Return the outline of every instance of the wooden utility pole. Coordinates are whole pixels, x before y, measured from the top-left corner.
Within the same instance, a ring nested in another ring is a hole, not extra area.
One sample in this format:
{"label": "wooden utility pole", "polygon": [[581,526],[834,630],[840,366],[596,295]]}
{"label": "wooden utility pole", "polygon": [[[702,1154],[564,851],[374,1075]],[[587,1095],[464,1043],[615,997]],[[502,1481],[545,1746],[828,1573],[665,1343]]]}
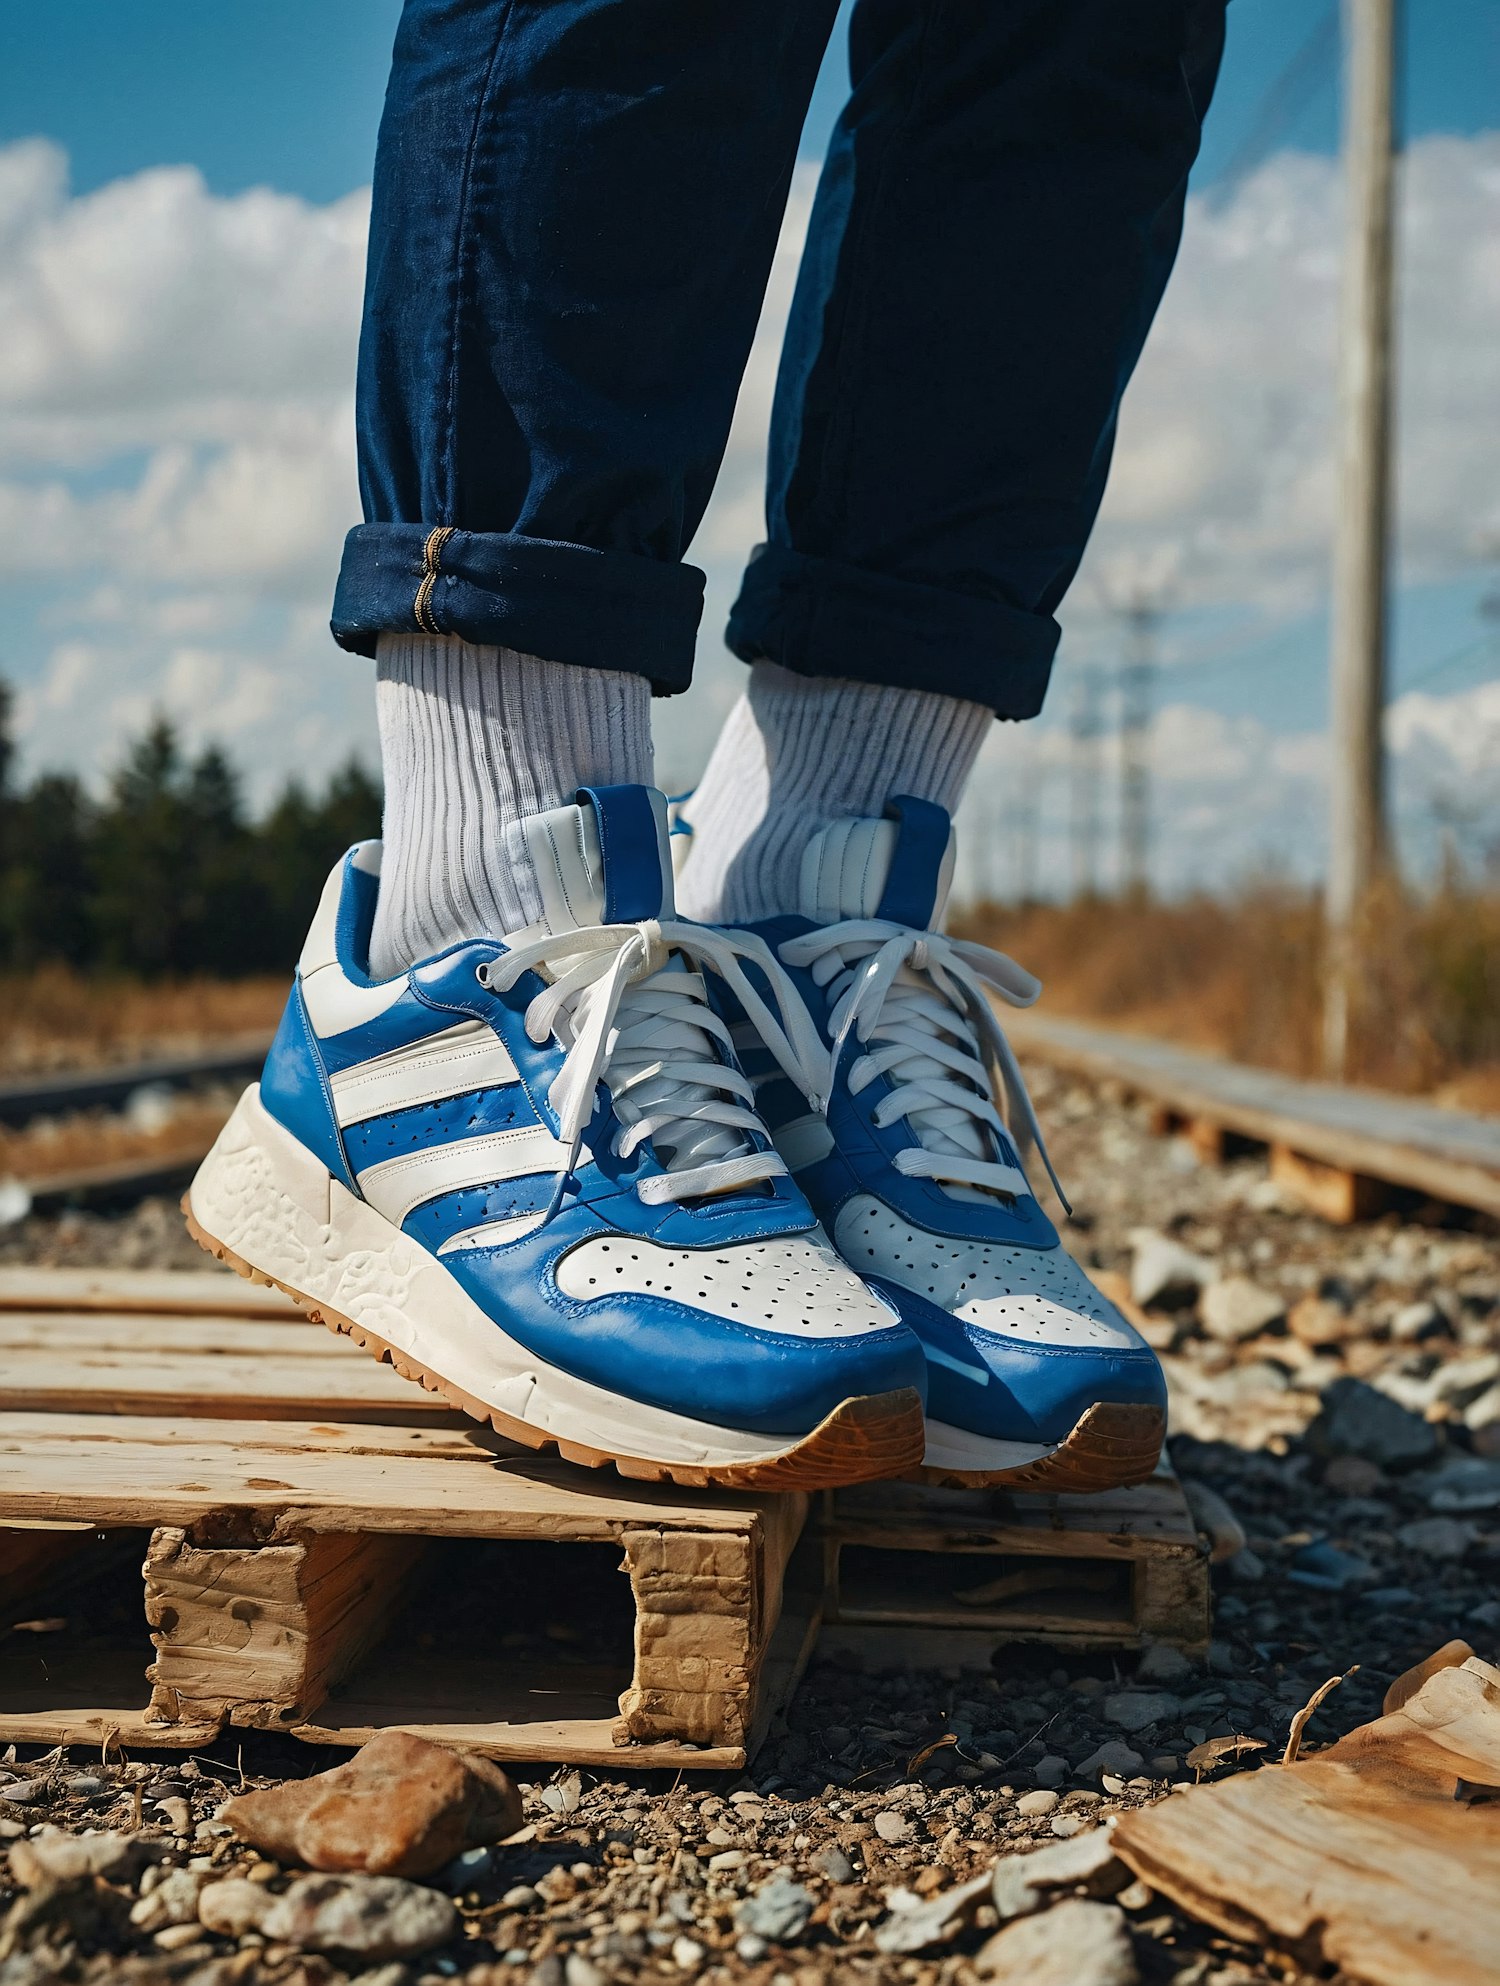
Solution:
{"label": "wooden utility pole", "polygon": [[1339,468],[1334,557],[1330,713],[1330,816],[1326,899],[1327,950],[1324,1004],[1324,1067],[1333,1080],[1347,1075],[1351,1008],[1358,971],[1358,919],[1388,852],[1382,726],[1386,693],[1387,577],[1390,499],[1396,0],[1343,0],[1346,64],[1343,154],[1346,208],[1339,355]]}

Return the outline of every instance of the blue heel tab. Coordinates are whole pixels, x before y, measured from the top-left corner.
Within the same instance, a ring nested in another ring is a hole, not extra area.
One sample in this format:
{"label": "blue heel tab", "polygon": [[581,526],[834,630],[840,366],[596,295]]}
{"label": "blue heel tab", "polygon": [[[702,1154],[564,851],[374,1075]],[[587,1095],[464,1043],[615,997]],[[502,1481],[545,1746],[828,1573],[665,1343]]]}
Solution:
{"label": "blue heel tab", "polygon": [[352,846],[344,858],[342,884],[335,927],[335,948],[339,965],[351,982],[365,987],[375,983],[369,975],[369,948],[379,891],[381,843],[369,841]]}
{"label": "blue heel tab", "polygon": [[578,789],[577,804],[591,807],[598,830],[604,882],[603,919],[605,923],[638,923],[674,914],[666,800],[661,794],[646,786],[622,784]]}
{"label": "blue heel tab", "polygon": [[897,823],[897,834],[884,889],[875,914],[878,918],[922,931],[933,927],[942,870],[950,842],[952,823],[948,811],[935,803],[910,796],[894,796],[885,809],[885,817]]}

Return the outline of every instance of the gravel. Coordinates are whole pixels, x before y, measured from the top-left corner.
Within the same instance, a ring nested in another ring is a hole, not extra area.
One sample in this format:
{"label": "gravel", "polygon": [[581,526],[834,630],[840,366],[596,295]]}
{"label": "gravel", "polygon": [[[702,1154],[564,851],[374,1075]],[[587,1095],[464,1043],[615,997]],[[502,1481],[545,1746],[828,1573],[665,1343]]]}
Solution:
{"label": "gravel", "polygon": [[[1138,1883],[1092,1900],[1076,1888],[1003,1929],[991,1898],[994,1866],[1037,1849],[1109,1863],[1101,1841],[1113,1817],[1193,1781],[1188,1752],[1213,1740],[1243,1738],[1210,1771],[1252,1771],[1279,1754],[1292,1718],[1326,1679],[1359,1665],[1310,1720],[1304,1752],[1376,1716],[1389,1681],[1456,1635],[1492,1659],[1500,1648],[1500,1443],[1485,1361],[1500,1348],[1500,1251],[1493,1231],[1425,1208],[1340,1230],[1288,1205],[1254,1158],[1206,1168],[1110,1088],[1038,1073],[1034,1085],[1057,1163],[1080,1211],[1068,1240],[1087,1266],[1121,1275],[1156,1261],[1149,1330],[1172,1378],[1175,1465],[1226,1503],[1244,1543],[1215,1567],[1215,1644],[1202,1666],[1162,1648],[1136,1656],[1025,1646],[1001,1649],[992,1668],[874,1674],[819,1661],[746,1775],[690,1777],[573,1770],[519,1779],[529,1838],[497,1847],[364,1910],[346,1893],[311,1933],[319,1903],[301,1875],[217,1831],[218,1806],[242,1785],[266,1786],[334,1762],[273,1734],[239,1730],[198,1756],[100,1761],[99,1749],[0,1757],[0,1981],[5,1986],[272,1986],[440,1986],[612,1986],[612,1982],[750,1982],[750,1986],[969,1986],[981,1950],[990,1964],[1082,1963],[1086,1927],[1094,1976],[1179,1986],[1288,1986],[1296,1971],[1194,1924]],[[0,1234],[0,1259],[203,1268],[173,1206],[159,1200],[120,1216],[33,1217]],[[1206,1291],[1237,1277],[1263,1294],[1252,1335],[1213,1336],[1200,1314]],[[124,1834],[140,1848],[33,1854],[47,1827],[80,1842]],[[156,1932],[130,1918],[143,1896],[162,1895]],[[954,1735],[907,1780],[908,1761],[947,1734]],[[271,1928],[321,1940],[321,1953],[269,1935]],[[193,1892],[199,1919],[171,1923]]]}

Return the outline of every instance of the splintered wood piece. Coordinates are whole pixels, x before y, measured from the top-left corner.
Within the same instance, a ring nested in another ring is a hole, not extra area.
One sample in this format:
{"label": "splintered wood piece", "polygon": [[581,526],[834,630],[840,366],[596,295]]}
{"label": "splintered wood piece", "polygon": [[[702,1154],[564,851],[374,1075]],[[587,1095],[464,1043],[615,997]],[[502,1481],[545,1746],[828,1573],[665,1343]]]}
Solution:
{"label": "splintered wood piece", "polygon": [[1372,1986],[1492,1986],[1500,1940],[1500,1801],[1463,1799],[1466,1785],[1500,1786],[1500,1671],[1476,1659],[1434,1672],[1404,1705],[1308,1759],[1236,1775],[1120,1817],[1112,1838],[1115,1851],[1150,1887],[1229,1936],[1289,1953],[1307,1971],[1334,1970]]}
{"label": "splintered wood piece", "polygon": [[420,1541],[400,1537],[317,1535],[285,1545],[213,1548],[194,1545],[179,1527],[155,1531],[145,1561],[145,1611],[158,1657],[146,1673],[154,1685],[149,1715],[167,1722],[195,1722],[281,1729],[309,1718],[335,1683],[367,1653],[402,1597],[405,1579],[421,1553]]}
{"label": "splintered wood piece", "polygon": [[1271,1146],[1269,1171],[1271,1179],[1331,1225],[1347,1225],[1377,1216],[1390,1202],[1390,1187],[1382,1180],[1309,1157],[1282,1143]]}

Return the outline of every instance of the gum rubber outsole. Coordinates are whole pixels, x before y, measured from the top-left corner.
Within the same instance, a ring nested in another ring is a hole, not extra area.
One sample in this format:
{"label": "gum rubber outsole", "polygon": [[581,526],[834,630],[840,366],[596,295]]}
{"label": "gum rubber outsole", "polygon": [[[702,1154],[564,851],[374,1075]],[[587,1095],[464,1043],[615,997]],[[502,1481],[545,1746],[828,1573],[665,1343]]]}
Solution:
{"label": "gum rubber outsole", "polygon": [[424,1366],[341,1313],[250,1264],[198,1224],[187,1193],[180,1204],[190,1235],[206,1252],[250,1282],[279,1289],[305,1311],[310,1320],[350,1339],[405,1378],[438,1395],[499,1434],[536,1450],[555,1449],[564,1460],[590,1468],[614,1467],[623,1478],[644,1481],[669,1481],[685,1487],[722,1487],[772,1491],[811,1491],[909,1474],[921,1460],[925,1438],[921,1398],[913,1388],[846,1400],[795,1446],[758,1462],[703,1465],[661,1462],[620,1455],[544,1432],[495,1409]]}
{"label": "gum rubber outsole", "polygon": [[965,1488],[1001,1486],[1044,1493],[1089,1493],[1129,1487],[1148,1480],[1157,1467],[1166,1431],[1166,1414],[1157,1406],[1101,1403],[1087,1409],[1064,1442],[1047,1456],[1001,1471],[975,1471],[924,1466],[913,1473],[913,1479],[929,1484]]}

